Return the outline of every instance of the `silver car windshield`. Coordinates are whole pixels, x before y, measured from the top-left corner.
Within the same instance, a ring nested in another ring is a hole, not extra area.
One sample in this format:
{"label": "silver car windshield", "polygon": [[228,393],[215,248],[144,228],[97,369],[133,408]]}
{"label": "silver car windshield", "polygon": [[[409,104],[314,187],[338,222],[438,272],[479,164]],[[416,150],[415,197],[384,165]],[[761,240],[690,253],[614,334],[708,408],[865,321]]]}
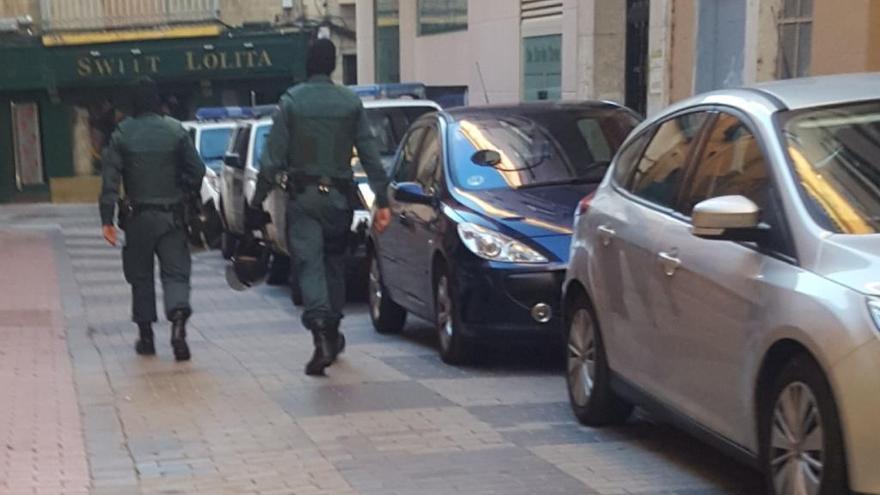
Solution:
{"label": "silver car windshield", "polygon": [[880,233],[880,101],[795,112],[785,116],[784,129],[788,154],[801,187],[801,193],[812,215],[821,226],[835,233],[860,235]]}

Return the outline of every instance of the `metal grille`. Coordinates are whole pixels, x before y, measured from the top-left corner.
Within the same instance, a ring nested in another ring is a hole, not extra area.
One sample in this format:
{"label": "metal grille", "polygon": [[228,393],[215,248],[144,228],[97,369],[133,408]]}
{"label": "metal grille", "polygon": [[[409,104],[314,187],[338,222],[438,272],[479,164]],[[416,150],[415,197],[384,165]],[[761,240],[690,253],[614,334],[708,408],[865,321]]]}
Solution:
{"label": "metal grille", "polygon": [[521,17],[523,20],[530,19],[537,19],[557,16],[561,16],[563,11],[563,2],[560,0],[521,0]]}
{"label": "metal grille", "polygon": [[153,26],[180,23],[214,20],[219,17],[219,0],[41,0],[41,13],[44,31],[59,31]]}

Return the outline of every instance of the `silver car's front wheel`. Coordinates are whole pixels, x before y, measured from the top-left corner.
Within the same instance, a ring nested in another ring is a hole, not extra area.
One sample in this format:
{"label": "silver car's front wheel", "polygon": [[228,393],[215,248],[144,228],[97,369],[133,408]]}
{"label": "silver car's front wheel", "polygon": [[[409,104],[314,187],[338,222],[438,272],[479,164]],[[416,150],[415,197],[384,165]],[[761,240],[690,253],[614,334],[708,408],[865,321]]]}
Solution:
{"label": "silver car's front wheel", "polygon": [[815,396],[808,386],[801,382],[793,382],[786,386],[777,399],[773,414],[773,425],[771,431],[771,444],[770,461],[774,486],[778,494],[818,495],[823,473],[823,438],[822,419]]}
{"label": "silver car's front wheel", "polygon": [[568,304],[566,346],[566,379],[570,402],[573,412],[581,423],[592,426],[597,426],[622,422],[626,420],[632,411],[632,406],[616,394],[611,388],[611,375],[600,329],[591,304],[585,295],[573,297]]}
{"label": "silver car's front wheel", "polygon": [[766,472],[768,492],[775,495],[832,495],[848,493],[845,453],[837,410],[830,387],[819,365],[809,356],[804,355],[795,358],[786,364],[774,381],[762,412],[762,456]]}
{"label": "silver car's front wheel", "polygon": [[596,352],[594,323],[592,317],[587,309],[582,308],[577,310],[571,318],[568,342],[568,353],[567,366],[569,377],[568,383],[572,400],[578,406],[582,407],[586,406],[592,394],[596,369]]}

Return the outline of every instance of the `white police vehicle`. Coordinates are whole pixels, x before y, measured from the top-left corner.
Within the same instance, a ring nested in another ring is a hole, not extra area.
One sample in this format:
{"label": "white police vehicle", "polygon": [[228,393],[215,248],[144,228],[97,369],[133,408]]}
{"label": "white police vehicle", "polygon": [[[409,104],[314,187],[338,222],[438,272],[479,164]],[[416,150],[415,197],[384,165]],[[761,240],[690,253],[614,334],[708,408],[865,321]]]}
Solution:
{"label": "white police vehicle", "polygon": [[[233,135],[220,174],[220,192],[221,218],[224,228],[221,245],[224,257],[230,258],[234,252],[236,244],[245,233],[245,212],[255,193],[260,161],[272,123],[271,117],[239,121]],[[371,123],[372,130],[378,141],[380,154],[386,169],[390,167],[400,141],[413,121],[425,113],[440,110],[439,104],[426,100],[398,99],[364,100],[364,106]],[[361,295],[365,293],[367,275],[365,242],[370,224],[373,195],[367,183],[367,178],[357,157],[353,155],[352,164],[362,203],[355,211],[351,228],[353,233],[350,249],[350,295]],[[285,233],[287,195],[281,188],[274,188],[262,206],[271,215],[271,221],[266,230],[267,241],[275,254],[268,283],[281,284],[290,280],[290,254]],[[299,302],[298,284],[291,283],[294,302]]]}

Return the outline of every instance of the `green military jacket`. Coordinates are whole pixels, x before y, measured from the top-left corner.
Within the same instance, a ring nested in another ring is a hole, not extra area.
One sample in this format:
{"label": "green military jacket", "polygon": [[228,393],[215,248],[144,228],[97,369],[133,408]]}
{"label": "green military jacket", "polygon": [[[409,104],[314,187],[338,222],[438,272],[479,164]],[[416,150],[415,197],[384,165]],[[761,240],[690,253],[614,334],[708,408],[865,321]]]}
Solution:
{"label": "green military jacket", "polygon": [[377,144],[360,98],[348,88],[335,85],[328,76],[317,75],[290,89],[281,97],[279,109],[274,116],[274,123],[266,142],[266,147],[261,156],[261,166],[253,204],[260,205],[277,181],[278,173],[288,173],[291,177],[296,174],[351,180],[353,175],[351,161],[353,148],[357,149],[358,156],[365,171],[379,207],[388,206],[387,193],[388,179],[381,162]]}
{"label": "green military jacket", "polygon": [[205,167],[188,133],[178,120],[150,113],[121,121],[102,154],[102,188],[99,203],[103,225],[112,225],[121,180],[128,198],[134,204],[170,205],[183,202],[187,195],[199,191],[205,172]]}

